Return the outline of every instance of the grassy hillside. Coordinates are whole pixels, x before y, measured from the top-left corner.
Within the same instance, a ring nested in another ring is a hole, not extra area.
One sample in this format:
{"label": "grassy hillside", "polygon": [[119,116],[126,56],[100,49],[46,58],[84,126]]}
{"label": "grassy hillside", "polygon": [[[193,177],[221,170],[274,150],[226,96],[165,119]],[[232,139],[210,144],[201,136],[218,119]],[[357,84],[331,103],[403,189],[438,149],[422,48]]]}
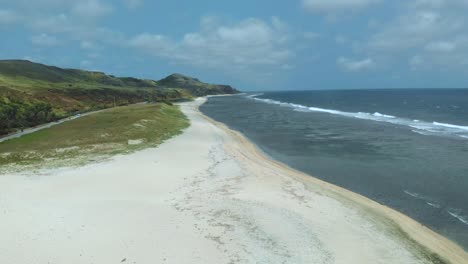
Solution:
{"label": "grassy hillside", "polygon": [[20,60],[0,60],[0,135],[24,128],[30,127],[80,113],[140,102],[153,102],[187,100],[195,96],[212,94],[233,93],[238,92],[229,86],[206,84],[196,79],[176,74],[170,76],[160,81],[146,80],[128,77],[117,77],[99,72],[88,71],[73,69],[66,69]]}
{"label": "grassy hillside", "polygon": [[180,133],[182,129],[188,126],[188,121],[177,107],[161,103],[153,103],[149,104],[137,104],[128,106],[112,108],[76,119],[14,139],[0,142],[0,174],[9,171],[48,167],[77,165],[119,153],[125,153],[148,147],[155,146],[174,135]]}
{"label": "grassy hillside", "polygon": [[179,74],[173,74],[159,81],[158,80],[158,84],[164,87],[175,87],[182,88],[186,90],[195,96],[200,96],[222,94],[233,94],[239,92],[230,86],[224,85],[206,84],[195,78],[190,77]]}
{"label": "grassy hillside", "polygon": [[23,60],[0,60],[0,74],[12,77],[20,77],[24,79],[29,79],[35,81],[39,81],[51,83],[71,83],[82,82],[113,86],[122,87],[157,87],[156,82],[152,80],[144,80],[133,78],[120,78],[100,72],[79,70],[77,69],[63,69],[58,67],[45,65]]}

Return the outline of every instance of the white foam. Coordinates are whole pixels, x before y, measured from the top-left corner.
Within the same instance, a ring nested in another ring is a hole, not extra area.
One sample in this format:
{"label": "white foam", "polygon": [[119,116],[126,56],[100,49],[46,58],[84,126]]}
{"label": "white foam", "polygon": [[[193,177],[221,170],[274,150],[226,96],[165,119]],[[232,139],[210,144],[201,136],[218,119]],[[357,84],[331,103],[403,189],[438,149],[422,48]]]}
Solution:
{"label": "white foam", "polygon": [[[414,198],[425,201],[427,205],[439,209],[442,207],[439,203],[435,202],[432,198],[422,195],[418,193],[407,190],[404,190],[404,193]],[[461,209],[450,208],[447,211],[448,214],[465,224],[468,225],[468,218]]]}
{"label": "white foam", "polygon": [[247,95],[246,97],[250,98],[254,98],[254,97],[263,95],[263,93],[259,93],[257,94]]}
{"label": "white foam", "polygon": [[411,196],[419,199],[421,198],[420,194],[406,190],[404,190],[405,193]]}
{"label": "white foam", "polygon": [[422,135],[431,136],[429,135],[434,135],[434,133],[428,132],[426,132],[422,130],[411,130],[412,132]]}
{"label": "white foam", "polygon": [[247,95],[247,97],[254,100],[265,103],[278,105],[292,108],[296,111],[305,112],[317,112],[326,113],[348,117],[389,123],[416,128],[412,132],[424,135],[435,135],[456,136],[460,138],[468,139],[468,126],[463,126],[445,123],[433,122],[428,122],[415,119],[415,120],[397,117],[392,115],[377,112],[373,113],[359,112],[356,113],[316,107],[312,107],[298,104],[283,102],[270,99],[256,98],[262,94]]}
{"label": "white foam", "polygon": [[441,207],[441,205],[435,201],[436,200],[432,198],[424,195],[422,195],[418,193],[407,190],[404,190],[404,193],[408,194],[410,196],[419,200],[425,201],[427,205],[431,206],[432,207],[440,209]]}
{"label": "white foam", "polygon": [[430,206],[435,208],[439,208],[438,209],[442,207],[439,205],[440,204],[429,202],[425,202]]}
{"label": "white foam", "polygon": [[378,112],[376,112],[372,115],[379,117],[393,118],[397,118],[395,116],[382,114]]}
{"label": "white foam", "polygon": [[433,122],[434,125],[446,127],[451,128],[459,129],[463,130],[467,130],[468,132],[468,126],[462,126],[450,124],[443,123]]}
{"label": "white foam", "polygon": [[468,220],[466,216],[464,216],[462,210],[458,209],[450,209],[446,211],[452,216],[456,218],[463,223],[467,225],[468,225]]}

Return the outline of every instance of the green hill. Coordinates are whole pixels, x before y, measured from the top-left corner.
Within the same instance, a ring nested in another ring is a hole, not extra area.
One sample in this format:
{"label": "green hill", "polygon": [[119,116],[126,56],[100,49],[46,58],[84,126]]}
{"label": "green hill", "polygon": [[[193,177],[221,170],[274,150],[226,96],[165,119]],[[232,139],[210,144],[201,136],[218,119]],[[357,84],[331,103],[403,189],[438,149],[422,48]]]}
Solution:
{"label": "green hill", "polygon": [[175,87],[182,88],[186,90],[192,94],[196,96],[201,96],[217,94],[233,94],[239,92],[232,87],[227,85],[217,85],[204,83],[197,79],[179,74],[173,74],[159,81],[156,83],[164,87]]}
{"label": "green hill", "polygon": [[85,82],[122,87],[128,86],[135,87],[156,87],[157,85],[155,81],[151,80],[143,80],[135,78],[127,77],[120,78],[100,72],[75,69],[63,69],[58,67],[45,65],[23,60],[0,60],[0,74],[5,76],[25,78],[40,81],[55,83],[62,83]]}
{"label": "green hill", "polygon": [[65,69],[22,60],[0,60],[0,135],[20,129],[37,125],[84,112],[141,102],[169,102],[189,99],[193,97],[214,94],[229,94],[239,92],[230,86],[203,83],[197,79],[177,74],[171,75],[159,81],[141,79],[129,77],[117,77],[100,72],[71,69]]}

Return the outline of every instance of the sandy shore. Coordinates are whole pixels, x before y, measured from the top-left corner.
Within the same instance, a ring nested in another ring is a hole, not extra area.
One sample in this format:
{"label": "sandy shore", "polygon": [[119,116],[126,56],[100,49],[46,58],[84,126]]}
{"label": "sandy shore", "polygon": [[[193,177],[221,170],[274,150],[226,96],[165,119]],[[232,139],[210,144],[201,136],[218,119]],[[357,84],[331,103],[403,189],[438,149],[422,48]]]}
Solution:
{"label": "sandy shore", "polygon": [[203,98],[195,102],[182,104],[181,108],[191,121],[191,126],[181,135],[166,142],[156,149],[149,149],[125,156],[118,156],[108,161],[77,168],[62,169],[29,176],[0,175],[0,263],[217,263],[431,263],[427,249],[454,263],[467,263],[468,254],[449,241],[403,215],[360,196],[293,170],[266,157],[241,135],[203,116],[197,109]]}

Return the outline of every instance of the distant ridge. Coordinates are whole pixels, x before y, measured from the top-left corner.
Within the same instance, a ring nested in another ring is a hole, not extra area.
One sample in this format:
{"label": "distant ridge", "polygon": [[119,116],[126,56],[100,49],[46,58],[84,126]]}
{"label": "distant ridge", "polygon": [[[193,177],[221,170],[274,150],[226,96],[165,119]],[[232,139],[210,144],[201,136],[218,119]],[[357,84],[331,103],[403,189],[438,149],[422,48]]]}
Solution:
{"label": "distant ridge", "polygon": [[198,79],[176,73],[169,76],[158,81],[145,79],[141,79],[130,77],[116,77],[112,75],[108,75],[102,72],[60,68],[55,66],[50,66],[25,60],[0,60],[0,75],[4,75],[17,77],[21,77],[55,83],[72,82],[93,82],[98,84],[122,87],[151,87],[156,88],[160,87],[185,89],[196,96],[200,96],[212,94],[220,94],[225,93],[229,94],[238,92],[237,90],[228,85],[222,85],[210,84],[202,82]]}
{"label": "distant ridge", "polygon": [[239,93],[238,91],[230,86],[204,83],[197,79],[179,74],[173,74],[159,81],[129,77],[118,77],[101,72],[76,69],[68,69],[46,65],[25,60],[0,60],[0,135],[23,128],[37,125],[73,115],[78,113],[141,102],[169,102],[185,100],[198,96]]}
{"label": "distant ridge", "polygon": [[231,94],[238,93],[237,90],[228,85],[222,85],[210,84],[204,83],[197,79],[180,74],[175,73],[170,75],[167,77],[158,81],[157,83],[162,86],[167,87],[177,87],[182,88],[188,90],[192,94],[198,96],[213,94]]}

